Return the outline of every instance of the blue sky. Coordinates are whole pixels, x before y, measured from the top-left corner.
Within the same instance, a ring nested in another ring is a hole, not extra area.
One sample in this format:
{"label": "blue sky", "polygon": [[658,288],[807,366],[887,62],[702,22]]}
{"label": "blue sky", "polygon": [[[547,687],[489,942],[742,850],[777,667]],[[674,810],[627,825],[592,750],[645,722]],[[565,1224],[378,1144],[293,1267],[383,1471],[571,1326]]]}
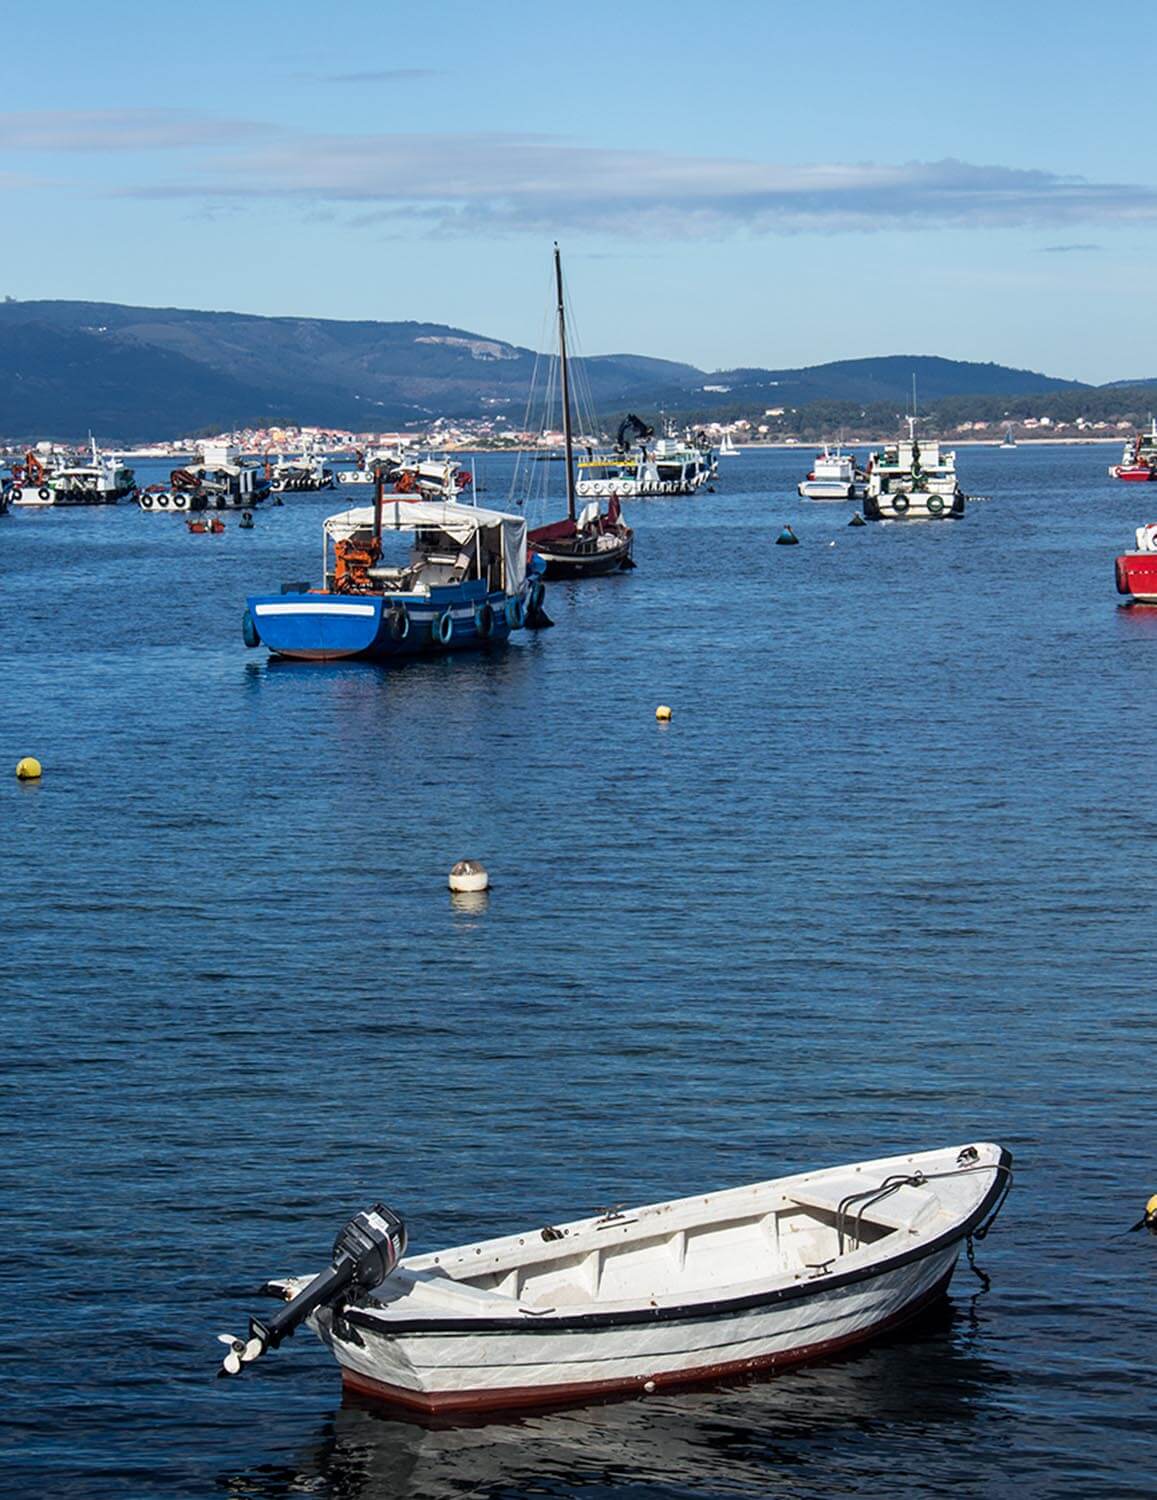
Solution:
{"label": "blue sky", "polygon": [[524,3],[253,3],[42,0],[7,17],[5,110],[0,111],[0,175],[9,205],[2,294],[337,317],[435,320],[528,345],[542,343],[552,239],[560,239],[584,352],[641,352],[717,367],[803,364],[870,354],[926,353],[1015,364],[1091,381],[1157,374],[1149,269],[1157,239],[1153,91],[1129,83],[1131,65],[1143,69],[1153,7],[1127,0],[1102,13],[1066,0],[975,0],[969,5],[722,0],[712,7],[650,0],[552,8]]}

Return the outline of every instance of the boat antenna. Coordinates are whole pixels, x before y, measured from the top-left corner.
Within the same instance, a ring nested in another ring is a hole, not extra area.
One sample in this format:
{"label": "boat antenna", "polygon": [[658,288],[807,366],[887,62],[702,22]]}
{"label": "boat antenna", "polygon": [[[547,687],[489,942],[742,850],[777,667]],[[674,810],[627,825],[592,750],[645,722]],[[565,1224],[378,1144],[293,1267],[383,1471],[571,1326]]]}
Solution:
{"label": "boat antenna", "polygon": [[557,309],[561,379],[566,474],[567,516],[572,521],[576,520],[575,489],[573,466],[573,436],[566,340],[564,297],[559,244],[554,242],[554,260],[557,295]]}

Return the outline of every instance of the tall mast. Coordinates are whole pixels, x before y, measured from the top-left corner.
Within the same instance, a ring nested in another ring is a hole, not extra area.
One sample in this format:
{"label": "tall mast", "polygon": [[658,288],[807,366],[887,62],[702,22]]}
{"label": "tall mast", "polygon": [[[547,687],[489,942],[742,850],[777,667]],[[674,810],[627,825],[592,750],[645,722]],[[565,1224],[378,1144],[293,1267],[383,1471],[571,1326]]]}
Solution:
{"label": "tall mast", "polygon": [[561,376],[566,474],[567,514],[571,521],[576,520],[575,487],[573,468],[573,438],[566,341],[565,314],[560,252],[558,242],[554,243],[554,258],[557,295],[557,307]]}

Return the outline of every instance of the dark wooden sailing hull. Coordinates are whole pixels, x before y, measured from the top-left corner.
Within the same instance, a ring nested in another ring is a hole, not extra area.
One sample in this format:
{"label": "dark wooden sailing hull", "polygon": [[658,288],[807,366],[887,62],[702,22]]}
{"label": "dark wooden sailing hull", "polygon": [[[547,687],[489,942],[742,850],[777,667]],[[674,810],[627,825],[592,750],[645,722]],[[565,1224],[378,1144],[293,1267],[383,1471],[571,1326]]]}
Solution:
{"label": "dark wooden sailing hull", "polygon": [[578,578],[600,576],[633,566],[630,556],[633,538],[618,538],[615,546],[598,549],[584,539],[576,545],[556,542],[539,543],[529,538],[530,549],[545,563],[545,575],[546,579]]}

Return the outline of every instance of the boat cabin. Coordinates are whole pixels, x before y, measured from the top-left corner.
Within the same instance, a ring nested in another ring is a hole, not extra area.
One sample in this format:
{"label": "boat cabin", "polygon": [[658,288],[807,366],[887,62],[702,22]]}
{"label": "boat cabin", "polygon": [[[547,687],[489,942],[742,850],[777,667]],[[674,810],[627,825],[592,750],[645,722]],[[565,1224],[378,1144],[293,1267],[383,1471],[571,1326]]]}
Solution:
{"label": "boat cabin", "polygon": [[375,527],[375,507],[359,507],[329,517],[324,526],[324,590],[339,593],[428,594],[434,589],[482,580],[487,591],[516,595],[525,578],[526,526],[524,519],[451,502],[386,500],[381,507],[380,527]]}

